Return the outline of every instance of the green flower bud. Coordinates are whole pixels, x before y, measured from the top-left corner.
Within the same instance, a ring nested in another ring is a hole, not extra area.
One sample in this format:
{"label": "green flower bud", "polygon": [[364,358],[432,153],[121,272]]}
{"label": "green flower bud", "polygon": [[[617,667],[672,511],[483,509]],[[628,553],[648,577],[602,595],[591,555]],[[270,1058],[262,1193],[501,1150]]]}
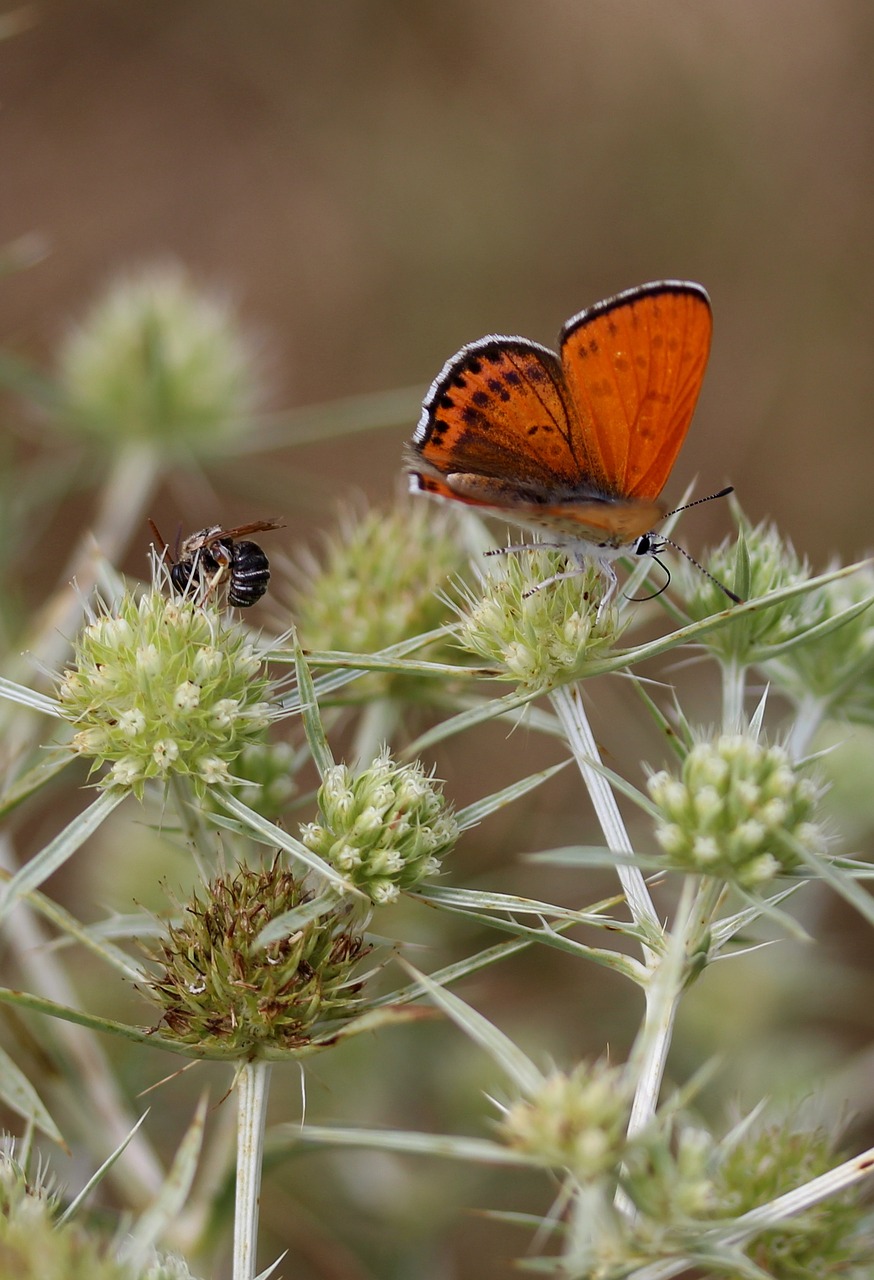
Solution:
{"label": "green flower bud", "polygon": [[[442,626],[450,616],[448,607],[438,594],[449,577],[463,571],[467,558],[453,530],[451,515],[425,504],[404,502],[388,512],[371,511],[356,521],[348,517],[342,521],[338,535],[327,539],[321,561],[309,554],[298,565],[298,587],[295,608],[296,622],[302,642],[309,649],[372,653]],[[368,683],[384,686],[388,677],[368,677]]]}
{"label": "green flower bud", "polygon": [[[737,541],[726,539],[704,562],[705,568],[718,579],[751,600],[810,578],[809,563],[800,559],[789,542],[783,539],[775,525],[764,523],[752,528],[736,507],[740,535]],[[778,644],[807,629],[815,622],[809,595],[800,595],[785,602],[741,617],[702,638],[702,642],[722,661],[746,661],[768,644]],[[716,584],[685,561],[677,566],[675,580],[692,620],[704,619],[724,610],[728,603],[724,594]]]}
{"label": "green flower bud", "polygon": [[112,763],[101,785],[128,787],[141,797],[147,779],[166,780],[172,773],[189,777],[201,795],[207,786],[231,783],[230,766],[245,746],[259,738],[274,712],[268,699],[269,683],[257,654],[240,629],[224,620],[216,610],[168,599],[154,590],[137,599],[125,594],[111,615],[107,610],[86,626],[75,643],[73,664],[60,678],[57,690],[62,713],[76,729],[70,749],[95,760],[95,766]]}
{"label": "green flower bud", "polygon": [[[758,1235],[744,1252],[767,1275],[823,1278],[856,1277],[860,1280],[870,1272],[870,1223],[857,1186],[792,1216],[784,1225]],[[790,1124],[758,1125],[725,1149],[714,1177],[716,1193],[727,1214],[738,1215],[760,1206],[831,1170],[841,1159],[835,1152],[835,1137],[821,1129],[802,1130]]]}
{"label": "green flower bud", "polygon": [[[812,701],[824,703],[831,714],[855,722],[870,724],[874,715],[874,611],[868,608],[820,638],[795,646],[781,657],[765,664],[765,670],[774,683],[798,704],[808,704]],[[874,603],[874,568],[867,566],[848,577],[833,581],[805,599],[810,613],[810,626],[827,621],[855,604]]]}
{"label": "green flower bud", "polygon": [[657,1124],[630,1141],[626,1155],[623,1187],[642,1217],[638,1224],[639,1242],[655,1252],[659,1239],[665,1239],[667,1231],[712,1216],[723,1205],[714,1180],[720,1151],[711,1134],[701,1128],[688,1125],[665,1132]]}
{"label": "green flower bud", "polygon": [[181,267],[172,264],[149,268],[115,282],[67,339],[61,351],[59,377],[66,396],[67,426],[101,437],[116,446],[120,439],[140,438],[160,443],[162,448],[209,456],[217,445],[242,430],[258,399],[256,373],[250,345],[239,331],[227,301],[198,290]]}
{"label": "green flower bud", "polygon": [[603,592],[603,577],[596,564],[572,577],[537,587],[567,568],[567,558],[562,553],[528,550],[503,556],[501,565],[483,576],[481,596],[465,588],[458,610],[460,625],[457,631],[458,643],[487,662],[504,668],[504,679],[515,681],[521,689],[546,691],[576,678],[585,662],[606,652],[621,633],[615,608],[609,607],[599,616],[596,604]]}
{"label": "green flower bud", "polygon": [[616,1170],[623,1157],[630,1102],[622,1071],[602,1061],[593,1064],[581,1063],[569,1074],[555,1071],[543,1078],[539,1088],[508,1107],[499,1125],[501,1137],[506,1144],[536,1158],[551,1167],[567,1168],[579,1181],[590,1181]]}
{"label": "green flower bud", "polygon": [[695,744],[685,758],[679,779],[663,771],[651,774],[646,785],[659,811],[655,835],[670,864],[678,869],[719,877],[751,889],[768,883],[777,876],[799,866],[798,844],[813,853],[822,854],[827,846],[823,830],[813,819],[821,790],[795,770],[782,746],[765,746],[749,736],[735,734]]}
{"label": "green flower bud", "polygon": [[256,945],[257,936],[275,917],[304,905],[312,895],[277,860],[267,869],[239,868],[232,877],[220,876],[184,908],[179,925],[171,925],[152,958],[160,963],[163,971],[149,983],[150,993],[161,1006],[164,1033],[187,1044],[223,1049],[249,1059],[265,1048],[293,1050],[305,1047],[326,1024],[355,1014],[361,982],[353,980],[353,970],[369,949],[361,936],[352,930],[350,906],[340,906],[265,947]]}
{"label": "green flower bud", "polygon": [[120,1260],[117,1254],[118,1241],[76,1221],[61,1223],[57,1220],[58,1200],[47,1188],[39,1173],[35,1179],[27,1175],[9,1154],[0,1150],[0,1280],[46,1280],[50,1277],[66,1280],[193,1280],[191,1273],[181,1258],[146,1250],[147,1256],[134,1262]]}
{"label": "green flower bud", "polygon": [[440,869],[440,857],[452,847],[459,836],[458,826],[442,795],[442,788],[426,775],[420,763],[397,765],[385,750],[369,767],[356,776],[343,764],[327,769],[318,794],[319,821],[301,826],[301,838],[306,846],[340,871],[377,904],[386,904]]}

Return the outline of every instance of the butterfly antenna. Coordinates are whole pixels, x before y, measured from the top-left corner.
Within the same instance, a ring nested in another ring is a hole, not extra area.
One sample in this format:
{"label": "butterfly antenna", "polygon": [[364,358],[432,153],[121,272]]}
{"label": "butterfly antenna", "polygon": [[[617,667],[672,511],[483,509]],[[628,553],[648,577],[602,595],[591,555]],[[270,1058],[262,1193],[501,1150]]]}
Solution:
{"label": "butterfly antenna", "polygon": [[[672,577],[669,568],[664,562],[660,560],[655,552],[651,552],[651,558],[664,570],[666,577],[663,586],[649,595],[644,597],[625,597],[629,602],[638,603],[647,602],[656,598],[665,592],[670,584]],[[667,542],[667,539],[663,539],[662,542]]]}
{"label": "butterfly antenna", "polygon": [[[737,604],[744,603],[743,599],[727,587],[701,564],[683,547],[669,538],[663,537],[659,539],[661,545],[668,545],[681,554],[732,601]],[[702,499],[698,501],[706,501],[709,499]],[[721,495],[712,495],[716,497]]]}
{"label": "butterfly antenna", "polygon": [[666,513],[664,519],[701,504],[730,495],[734,490],[734,486],[727,486],[719,491],[705,497],[700,498]]}

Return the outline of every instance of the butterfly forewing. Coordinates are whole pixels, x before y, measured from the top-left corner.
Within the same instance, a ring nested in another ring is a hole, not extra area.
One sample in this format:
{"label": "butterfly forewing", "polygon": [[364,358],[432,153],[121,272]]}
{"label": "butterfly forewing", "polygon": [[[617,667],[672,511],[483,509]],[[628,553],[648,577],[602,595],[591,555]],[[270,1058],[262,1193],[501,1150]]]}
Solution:
{"label": "butterfly forewing", "polygon": [[576,410],[570,417],[583,437],[574,452],[587,457],[592,483],[605,494],[653,501],[663,488],[688,430],[705,372],[713,323],[707,293],[696,284],[668,281],[641,286],[596,305],[568,321],[562,332],[561,357],[567,388]]}
{"label": "butterfly forewing", "polygon": [[[522,499],[527,486],[534,500],[558,487],[575,489],[587,473],[587,460],[579,455],[581,432],[572,421],[573,411],[567,401],[561,364],[553,352],[523,338],[489,337],[463,348],[441,371],[424,402],[422,416],[412,441],[412,465],[421,460],[427,469],[446,477],[456,474],[497,478],[511,477]],[[421,488],[442,493],[442,486],[428,485],[427,476],[418,476]],[[460,500],[476,500],[459,493]]]}

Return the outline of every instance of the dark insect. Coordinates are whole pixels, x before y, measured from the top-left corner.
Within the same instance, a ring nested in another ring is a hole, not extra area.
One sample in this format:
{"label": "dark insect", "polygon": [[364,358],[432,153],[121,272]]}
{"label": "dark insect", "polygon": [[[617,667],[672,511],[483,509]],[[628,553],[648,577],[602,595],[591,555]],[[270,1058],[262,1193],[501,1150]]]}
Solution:
{"label": "dark insect", "polygon": [[174,558],[151,519],[149,523],[161,556],[168,562],[171,583],[179,593],[184,594],[202,586],[204,599],[221,586],[227,585],[227,599],[231,606],[245,608],[255,604],[266,592],[270,576],[269,561],[258,543],[239,539],[241,535],[271,530],[283,526],[279,520],[259,521],[227,530],[218,525],[205,528],[187,537],[178,544]]}

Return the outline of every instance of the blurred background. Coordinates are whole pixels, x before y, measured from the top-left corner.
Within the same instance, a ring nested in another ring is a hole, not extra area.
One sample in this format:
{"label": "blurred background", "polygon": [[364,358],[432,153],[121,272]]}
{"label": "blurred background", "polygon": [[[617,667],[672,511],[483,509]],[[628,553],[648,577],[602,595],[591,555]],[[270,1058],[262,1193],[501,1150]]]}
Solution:
{"label": "blurred background", "polygon": [[[0,340],[6,351],[50,373],[67,330],[117,273],[169,258],[235,298],[267,373],[267,407],[306,437],[201,478],[176,473],[156,493],[153,514],[168,529],[282,516],[289,528],[274,544],[289,548],[333,526],[339,501],[391,502],[422,391],[456,348],[488,332],[519,333],[553,346],[563,320],[601,298],[645,281],[673,276],[702,282],[712,297],[716,337],[694,425],[665,497],[732,484],[753,521],[769,516],[818,569],[834,554],[852,560],[870,547],[874,310],[874,9],[864,0],[621,0],[333,1],[329,4],[187,0],[175,4],[47,1],[0,12],[1,245],[20,244],[37,259],[0,281]],[[504,1275],[525,1240],[462,1210],[465,1205],[547,1208],[552,1190],[538,1185],[533,1198],[492,1174],[356,1155],[312,1155],[265,1178],[265,1260],[290,1247],[299,1277],[485,1277]],[[717,1050],[736,1055],[712,1102],[780,1093],[847,1059],[848,1078],[863,1078],[872,1004],[869,973],[843,950],[855,936],[856,920],[827,900],[808,922],[823,940],[813,971],[786,946],[708,974],[705,995],[693,998],[671,1067],[679,1081]],[[356,1044],[310,1074],[310,1118],[461,1131],[482,1126],[478,1088],[494,1084],[474,1051],[449,1028],[392,1031],[393,1044]],[[610,1044],[621,1059],[640,1015],[625,989],[602,975],[581,994],[579,967],[550,956],[517,961],[464,991],[528,1047],[567,1062]],[[546,896],[555,892],[513,861],[521,851],[580,839],[580,783],[566,772],[519,813],[488,823],[453,870],[460,878]],[[25,541],[9,571],[23,611],[36,606],[64,572],[71,539],[92,517],[85,485]],[[459,805],[483,791],[477,768],[488,753],[499,786],[559,757],[559,747],[500,731],[434,755]],[[641,709],[614,684],[593,713],[614,767],[639,773]],[[317,405],[401,390],[370,431],[319,441]],[[4,407],[4,456],[29,459],[48,447],[35,414],[15,396]],[[724,503],[686,519],[683,542],[695,553],[730,528]],[[198,1082],[163,1089],[168,1151]],[[142,575],[148,538],[144,528],[122,566]],[[298,1081],[290,1070],[280,1118],[296,1114]],[[108,850],[97,851],[105,904]],[[865,818],[856,823],[861,848],[871,833]],[[852,1107],[866,1104],[847,1084]]]}

